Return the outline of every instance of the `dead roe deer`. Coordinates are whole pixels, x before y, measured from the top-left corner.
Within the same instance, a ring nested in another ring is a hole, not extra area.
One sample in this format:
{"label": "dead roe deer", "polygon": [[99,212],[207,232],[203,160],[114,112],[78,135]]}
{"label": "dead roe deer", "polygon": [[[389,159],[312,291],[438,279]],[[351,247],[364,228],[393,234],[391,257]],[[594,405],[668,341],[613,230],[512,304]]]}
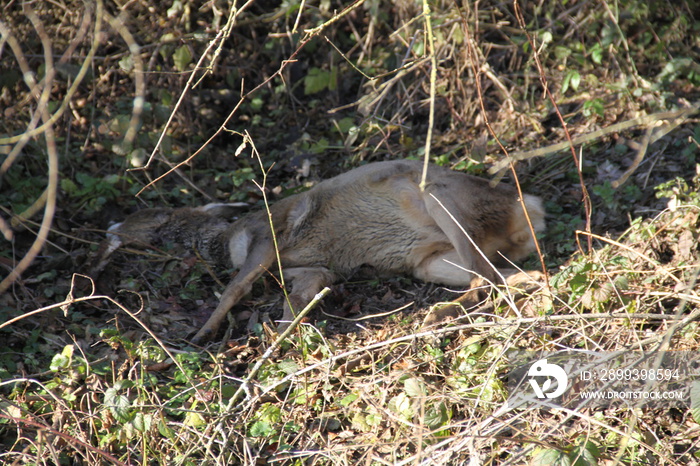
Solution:
{"label": "dead roe deer", "polygon": [[[480,276],[492,281],[498,276],[489,261],[497,261],[504,256],[511,260],[520,260],[534,250],[534,240],[522,206],[526,208],[533,228],[537,232],[544,229],[544,211],[539,197],[524,195],[522,204],[515,188],[502,184],[492,188],[486,180],[432,165],[428,169],[425,190],[419,188],[423,162],[404,160],[371,163],[319,183],[308,191],[285,198],[273,204],[270,210],[285,280],[291,287],[289,301],[284,304],[283,320],[292,320],[294,310],[300,310],[322,289],[364,265],[371,266],[382,274],[408,274],[422,280],[451,286],[468,287],[473,277]],[[214,337],[227,312],[251,291],[252,284],[268,270],[275,270],[276,254],[267,210],[251,213],[236,221],[227,221],[224,207],[218,203],[197,208],[147,209],[135,213],[110,229],[110,242],[103,248],[101,261],[96,270],[105,266],[107,256],[121,245],[139,243],[147,245],[171,240],[195,248],[206,259],[226,267],[234,267],[239,271],[225,289],[216,310],[192,340],[198,343]]]}

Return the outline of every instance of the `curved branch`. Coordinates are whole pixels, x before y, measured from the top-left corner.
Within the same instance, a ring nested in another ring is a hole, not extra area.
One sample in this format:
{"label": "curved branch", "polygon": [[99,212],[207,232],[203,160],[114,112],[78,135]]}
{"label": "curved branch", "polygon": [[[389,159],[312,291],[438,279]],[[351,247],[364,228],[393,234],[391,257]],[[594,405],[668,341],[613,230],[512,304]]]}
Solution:
{"label": "curved branch", "polygon": [[52,222],[55,213],[59,174],[58,165],[58,155],[53,127],[49,122],[50,118],[46,104],[51,90],[55,73],[51,43],[38,16],[32,11],[29,4],[25,4],[27,15],[40,37],[44,51],[46,66],[46,75],[44,81],[44,88],[40,101],[46,100],[41,109],[42,118],[45,126],[44,133],[48,158],[48,183],[45,209],[41,225],[34,242],[28,251],[7,277],[0,282],[0,293],[4,292],[30,265],[42,249],[48,237]]}
{"label": "curved branch", "polygon": [[[5,138],[0,138],[0,145],[13,144],[21,141],[25,138],[28,139],[43,133],[47,127],[51,126],[63,115],[78,87],[86,75],[90,67],[98,46],[101,29],[103,9],[103,5],[102,0],[97,0],[96,17],[93,40],[89,51],[71,86],[67,91],[65,96],[58,110],[52,115],[39,127],[23,132],[22,134]],[[4,36],[9,33],[9,29],[0,21],[0,33]],[[7,169],[6,164],[9,160],[9,156],[0,169],[0,174],[4,173]],[[18,60],[26,79],[27,75],[18,55]],[[15,52],[11,39],[9,34],[8,41]]]}

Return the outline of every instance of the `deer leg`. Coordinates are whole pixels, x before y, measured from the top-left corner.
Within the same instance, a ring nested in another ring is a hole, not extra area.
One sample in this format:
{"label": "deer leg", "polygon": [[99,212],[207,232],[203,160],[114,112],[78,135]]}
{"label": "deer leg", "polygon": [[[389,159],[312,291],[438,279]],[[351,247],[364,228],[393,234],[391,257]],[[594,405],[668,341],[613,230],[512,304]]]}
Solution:
{"label": "deer leg", "polygon": [[[458,298],[443,306],[433,308],[426,316],[423,322],[423,326],[425,327],[441,323],[455,318],[461,315],[464,310],[468,310],[475,307],[484,301],[488,296],[491,286],[486,284],[482,278],[478,277],[473,279],[470,285],[470,289]],[[507,286],[513,288],[512,292],[517,296],[522,296],[523,290],[533,286],[544,280],[544,275],[538,271],[527,271],[521,272],[514,270],[505,270],[501,273],[506,277],[506,282]]]}
{"label": "deer leg", "polygon": [[453,199],[445,196],[441,199],[442,205],[427,192],[424,195],[424,201],[428,212],[430,216],[447,237],[454,248],[460,260],[459,264],[471,271],[491,281],[496,280],[498,276],[497,271],[474,242],[465,233],[457,222],[460,220],[460,208]]}
{"label": "deer leg", "polygon": [[[474,275],[463,263],[461,256],[453,249],[442,253],[434,253],[423,259],[414,269],[414,276],[424,281],[465,288],[471,288],[460,299],[459,303],[466,308],[473,306],[484,298],[482,284],[483,280],[479,277]],[[453,303],[444,306],[433,308],[426,317],[423,324],[425,326],[444,321],[451,318],[455,318],[460,315],[462,307]]]}
{"label": "deer leg", "polygon": [[413,271],[413,275],[417,278],[423,281],[441,284],[451,286],[465,287],[469,286],[473,274],[463,262],[462,258],[453,248],[447,251],[440,253],[431,253],[418,262]]}
{"label": "deer leg", "polygon": [[328,269],[321,267],[298,267],[284,270],[285,279],[290,281],[291,287],[291,292],[284,304],[283,309],[283,315],[280,323],[277,328],[281,331],[287,328],[289,324],[295,317],[295,312],[301,311],[314,297],[318,293],[325,287],[330,285],[335,281],[335,277]]}
{"label": "deer leg", "polygon": [[274,248],[271,242],[263,239],[254,245],[247,255],[245,260],[238,273],[227,286],[224,291],[217,307],[213,313],[193,338],[191,342],[198,344],[210,339],[215,335],[230,309],[240,301],[246,294],[250,293],[253,283],[274,263],[275,257]]}

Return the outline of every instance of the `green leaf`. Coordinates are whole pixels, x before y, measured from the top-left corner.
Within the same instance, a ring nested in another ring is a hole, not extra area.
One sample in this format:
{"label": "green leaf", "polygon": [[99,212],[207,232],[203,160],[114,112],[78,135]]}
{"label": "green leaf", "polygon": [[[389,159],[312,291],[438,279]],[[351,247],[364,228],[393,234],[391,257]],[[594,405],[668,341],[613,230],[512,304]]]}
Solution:
{"label": "green leaf", "polygon": [[69,358],[72,358],[75,349],[74,345],[70,344],[72,345],[67,345],[63,347],[62,354],[65,356]]}
{"label": "green leaf", "polygon": [[477,343],[473,343],[465,348],[466,354],[470,354],[474,355],[478,353],[481,349],[482,347],[480,343],[476,342]]}
{"label": "green leaf", "polygon": [[202,415],[196,412],[187,412],[184,423],[187,426],[196,427],[200,427],[208,424]]}
{"label": "green leaf", "polygon": [[257,416],[260,420],[264,420],[269,422],[274,423],[280,422],[281,418],[281,411],[280,407],[275,405],[271,403],[264,403],[258,411],[258,416]]}
{"label": "green leaf", "polygon": [[77,195],[78,189],[77,185],[70,179],[65,178],[60,180],[60,185],[63,191],[65,191],[68,195],[72,197]]}
{"label": "green leaf", "polygon": [[237,391],[238,387],[237,385],[229,384],[225,384],[221,386],[221,394],[222,398],[227,400],[231,398],[235,393]]}
{"label": "green leaf", "polygon": [[300,369],[299,365],[295,362],[291,360],[286,360],[277,364],[277,367],[283,372],[288,375],[290,375],[300,370]]}
{"label": "green leaf", "polygon": [[452,30],[451,38],[453,43],[456,45],[462,45],[464,42],[464,32],[461,25],[458,22]]}
{"label": "green leaf", "polygon": [[134,65],[134,61],[133,56],[130,54],[125,56],[119,61],[119,65],[122,70],[127,73],[131,71],[133,69]]}
{"label": "green leaf", "polygon": [[369,413],[365,418],[367,425],[372,426],[378,426],[381,424],[382,418],[380,414],[376,413]]}
{"label": "green leaf", "polygon": [[426,396],[427,392],[425,385],[421,379],[417,378],[410,378],[404,381],[404,389],[407,395],[412,398]]}
{"label": "green leaf", "polygon": [[188,67],[192,60],[192,56],[189,48],[185,45],[180,46],[182,47],[177,48],[173,56],[174,63],[177,70],[181,72],[185,71]]}
{"label": "green leaf", "polygon": [[131,407],[130,402],[126,396],[118,394],[118,388],[114,387],[109,388],[105,391],[104,404],[110,411],[118,421],[124,423],[129,421],[129,408]]}
{"label": "green leaf", "polygon": [[553,449],[537,449],[530,464],[534,466],[571,466],[572,462],[568,455],[561,451]]}
{"label": "green leaf", "polygon": [[562,81],[561,94],[566,94],[566,93],[569,88],[571,76],[567,73],[564,77]]}
{"label": "green leaf", "polygon": [[314,154],[321,154],[327,151],[327,150],[329,146],[329,142],[326,138],[322,138],[310,147],[310,151]]}
{"label": "green leaf", "polygon": [[117,183],[120,179],[119,175],[115,174],[111,174],[104,177],[103,177],[102,181],[107,184],[109,185],[113,185]]}
{"label": "green leaf", "polygon": [[251,427],[249,433],[250,437],[267,437],[273,435],[275,431],[269,422],[263,421],[256,421]]}
{"label": "green leaf", "polygon": [[554,47],[554,52],[555,56],[558,61],[563,62],[570,56],[572,52],[570,48],[568,47],[558,45]]}
{"label": "green leaf", "polygon": [[367,432],[371,430],[371,426],[367,422],[364,414],[360,412],[356,412],[351,421],[352,427],[363,432]]}
{"label": "green leaf", "polygon": [[591,59],[594,63],[599,65],[602,64],[603,53],[603,49],[601,44],[600,43],[596,43],[590,50],[589,52],[591,57]]}
{"label": "green leaf", "polygon": [[309,95],[320,92],[328,88],[330,84],[331,76],[329,72],[315,67],[310,69],[307,75],[304,79],[304,89],[305,95]]}
{"label": "green leaf", "polygon": [[71,363],[74,352],[74,345],[66,345],[60,354],[56,354],[52,359],[50,366],[50,369],[55,372],[59,371],[61,369],[69,368]]}
{"label": "green leaf", "polygon": [[588,117],[594,114],[600,117],[604,117],[604,103],[602,99],[596,97],[596,99],[585,101],[582,109],[584,116]]}
{"label": "green leaf", "polygon": [[151,414],[137,413],[136,414],[131,422],[135,429],[140,432],[144,433],[149,431],[152,426],[153,417]]}
{"label": "green leaf", "polygon": [[176,38],[175,34],[171,33],[165,33],[167,34],[163,34],[160,38],[160,43],[163,44],[171,42],[175,42]]}
{"label": "green leaf", "polygon": [[359,398],[359,395],[355,393],[350,393],[341,400],[340,399],[339,403],[341,406],[346,407],[353,403],[353,402]]}
{"label": "green leaf", "polygon": [[70,365],[70,359],[62,354],[54,355],[50,364],[50,370],[56,372],[60,371],[62,369],[68,368]]}
{"label": "green leaf", "polygon": [[410,400],[406,394],[402,392],[388,401],[388,409],[405,420],[409,421],[413,418],[414,412]]}
{"label": "green leaf", "polygon": [[695,380],[692,384],[690,388],[690,410],[693,418],[696,422],[700,423],[700,380]]}
{"label": "green leaf", "polygon": [[580,443],[575,446],[569,454],[569,458],[576,461],[572,464],[575,466],[597,466],[598,462],[596,458],[600,457],[600,451],[595,443],[582,439]]}
{"label": "green leaf", "polygon": [[263,107],[264,101],[261,97],[255,97],[251,100],[250,104],[253,111],[257,112]]}
{"label": "green leaf", "polygon": [[119,390],[131,388],[135,385],[133,381],[126,379],[125,379],[117,381],[114,385],[114,390]]}
{"label": "green leaf", "polygon": [[561,93],[565,94],[569,88],[573,89],[575,92],[579,87],[581,79],[581,76],[579,72],[574,70],[571,70],[565,74],[564,78],[562,82],[562,86]]}
{"label": "green leaf", "polygon": [[175,436],[175,432],[162,420],[160,420],[157,427],[158,427],[158,432],[163,436],[169,439],[173,439]]}
{"label": "green leaf", "polygon": [[423,57],[424,53],[425,47],[424,41],[420,40],[414,42],[413,49],[414,54],[419,57]]}
{"label": "green leaf", "polygon": [[129,163],[132,167],[143,167],[147,160],[149,154],[145,149],[141,148],[137,148],[130,153],[128,157]]}
{"label": "green leaf", "polygon": [[[56,277],[56,270],[50,270],[50,271],[42,273],[36,276],[35,279],[37,282],[41,282],[54,281]],[[64,347],[63,353],[66,354],[66,347]],[[72,345],[68,345],[67,347],[73,347]],[[69,355],[70,356],[72,356],[72,350]]]}
{"label": "green leaf", "polygon": [[[120,135],[124,135],[129,128],[131,121],[131,116],[127,114],[119,114],[109,121],[107,125],[108,125],[109,130]],[[81,172],[77,175],[84,175],[85,178],[93,180],[96,179],[88,175]],[[80,179],[77,180],[83,184]]]}
{"label": "green leaf", "polygon": [[574,91],[578,90],[580,84],[581,78],[581,74],[577,71],[573,71],[572,73],[571,80],[570,85],[571,83],[571,87]]}
{"label": "green leaf", "polygon": [[342,134],[347,134],[355,125],[354,119],[349,117],[345,117],[337,121],[337,126]]}
{"label": "green leaf", "polygon": [[328,88],[331,92],[337,90],[338,72],[338,67],[334,66],[331,69],[329,77]]}
{"label": "green leaf", "polygon": [[540,39],[542,43],[542,45],[546,45],[552,42],[553,38],[553,34],[549,31],[545,31],[540,34]]}
{"label": "green leaf", "polygon": [[444,403],[440,402],[428,406],[425,412],[425,424],[430,428],[434,430],[444,425],[449,421],[450,417],[448,413],[447,409]]}

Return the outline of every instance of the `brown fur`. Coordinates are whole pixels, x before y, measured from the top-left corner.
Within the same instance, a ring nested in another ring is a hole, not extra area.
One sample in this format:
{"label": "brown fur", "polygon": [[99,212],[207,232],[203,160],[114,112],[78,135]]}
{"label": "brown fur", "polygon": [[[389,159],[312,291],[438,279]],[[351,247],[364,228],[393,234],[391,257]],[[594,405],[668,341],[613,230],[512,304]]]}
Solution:
{"label": "brown fur", "polygon": [[[270,210],[285,278],[291,285],[290,303],[294,309],[299,309],[310,301],[321,288],[349,275],[360,266],[369,265],[386,274],[410,274],[422,280],[454,286],[468,287],[475,273],[492,281],[497,276],[493,268],[468,239],[461,227],[490,261],[499,260],[501,254],[512,260],[521,259],[534,250],[534,242],[516,191],[505,184],[490,188],[488,181],[433,165],[429,166],[426,190],[419,190],[422,163],[408,160],[372,163],[320,183],[306,192],[288,197],[272,205]],[[218,204],[192,209],[149,209],[134,214],[110,230],[122,238],[121,243],[153,243],[156,239],[177,241],[196,248],[209,260],[237,268],[239,272],[226,288],[216,310],[193,339],[200,341],[213,337],[229,310],[250,291],[253,282],[267,270],[273,270],[276,259],[268,214],[264,211],[252,213],[232,223],[227,222],[225,209]],[[544,212],[539,198],[525,194],[524,203],[535,231],[544,229]],[[293,319],[293,310],[285,303],[283,320]]]}

